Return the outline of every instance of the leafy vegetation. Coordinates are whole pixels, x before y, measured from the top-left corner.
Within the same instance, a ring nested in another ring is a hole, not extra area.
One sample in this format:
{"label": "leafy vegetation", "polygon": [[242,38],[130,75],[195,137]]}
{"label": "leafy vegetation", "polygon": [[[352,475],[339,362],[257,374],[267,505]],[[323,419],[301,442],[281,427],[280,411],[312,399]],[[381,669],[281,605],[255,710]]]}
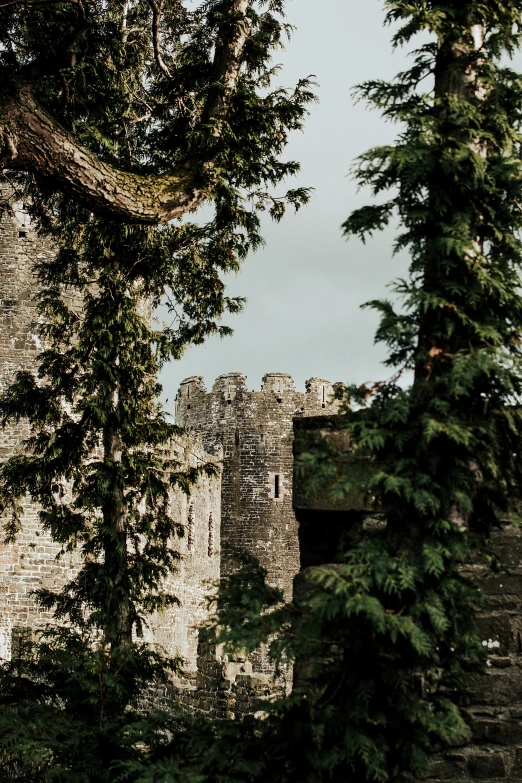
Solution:
{"label": "leafy vegetation", "polygon": [[[472,673],[479,670],[484,660],[473,622],[481,594],[459,567],[467,560],[474,535],[519,514],[521,414],[520,281],[522,212],[520,187],[521,77],[499,61],[519,47],[520,3],[432,2],[386,2],[389,22],[401,22],[393,43],[406,44],[419,32],[428,31],[431,39],[415,51],[413,66],[390,84],[376,80],[362,85],[357,94],[402,126],[396,144],[367,151],[354,167],[357,181],[372,192],[376,203],[354,211],[343,225],[346,235],[365,239],[397,217],[401,228],[394,249],[410,251],[410,276],[394,285],[395,300],[368,303],[382,315],[376,338],[388,345],[392,380],[344,390],[344,422],[350,436],[351,452],[342,454],[312,436],[297,465],[304,479],[331,485],[336,496],[364,495],[368,510],[382,520],[373,533],[360,535],[336,562],[308,569],[297,579],[295,605],[267,613],[258,639],[268,641],[280,626],[275,655],[285,654],[295,660],[294,696],[274,708],[262,739],[271,746],[269,766],[271,780],[379,781],[424,774],[431,753],[465,740],[469,734],[461,708]],[[241,627],[223,602],[220,618],[231,644],[240,646],[255,626],[255,616]],[[402,373],[412,372],[414,383],[399,385]],[[247,567],[244,588],[254,583]]]}

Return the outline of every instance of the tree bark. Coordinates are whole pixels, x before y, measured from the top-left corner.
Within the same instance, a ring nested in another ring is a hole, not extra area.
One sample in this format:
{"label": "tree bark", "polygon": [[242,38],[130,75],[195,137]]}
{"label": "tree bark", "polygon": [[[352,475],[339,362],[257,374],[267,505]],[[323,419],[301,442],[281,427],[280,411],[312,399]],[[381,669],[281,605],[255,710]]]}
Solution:
{"label": "tree bark", "polygon": [[[469,56],[472,51],[479,52],[484,43],[484,28],[468,16],[465,21],[470,43],[462,43],[461,39],[442,41],[436,56],[434,93],[436,98],[451,97],[461,101],[467,100],[472,96],[481,97],[482,86],[477,82],[477,73],[475,68],[469,65]],[[415,382],[424,383],[429,380],[437,362],[444,361],[458,346],[440,345],[433,339],[433,313],[425,316],[419,330],[418,348],[422,358],[415,367]],[[437,260],[424,269],[424,287],[429,291],[437,288],[441,273]],[[482,252],[482,240],[477,235],[470,243],[469,253],[470,257],[478,255]],[[470,142],[470,147],[476,152],[485,156],[487,152],[478,140]],[[446,110],[440,114],[444,120]]]}
{"label": "tree bark", "polygon": [[[32,94],[31,83],[23,82],[16,91],[0,96],[0,168],[37,173],[56,181],[62,189],[98,212],[130,222],[149,224],[165,223],[196,209],[206,199],[206,191],[213,166],[213,160],[188,159],[171,172],[161,175],[144,175],[122,170],[101,160],[84,146],[54,118],[39,105]],[[237,86],[242,62],[242,52],[251,30],[246,15],[250,0],[227,0],[225,20],[219,31],[215,55],[212,82],[203,115],[203,122],[216,121],[215,137],[219,135],[220,120],[225,119],[230,98]]]}
{"label": "tree bark", "polygon": [[[127,513],[121,469],[124,445],[117,419],[117,414],[120,403],[120,391],[118,383],[114,380],[111,392],[110,406],[112,410],[102,431],[103,441],[103,456],[106,469],[111,477],[107,497],[102,507],[103,521],[105,537],[104,565],[109,583],[109,590],[107,606],[107,631],[110,642],[116,646],[123,646],[132,644],[133,621],[131,615],[131,602],[129,593],[128,556]],[[118,369],[120,362],[119,354],[112,358],[113,369]],[[116,260],[113,265],[114,278],[119,276],[119,264]],[[119,343],[117,327],[112,328],[115,346]]]}
{"label": "tree bark", "polygon": [[[104,559],[106,574],[110,581],[110,592],[107,609],[108,637],[116,647],[132,644],[132,624],[127,574],[127,530],[125,508],[125,500],[122,487],[114,481],[110,496],[103,508],[103,519],[106,532]],[[122,443],[117,427],[112,424],[107,424],[103,432],[104,460],[111,470],[117,471],[122,459]]]}
{"label": "tree bark", "polygon": [[[477,75],[476,70],[464,64],[470,54],[470,46],[457,41],[445,41],[440,47],[437,55],[435,67],[435,97],[452,96],[464,101],[469,98],[470,94],[477,93]],[[482,25],[476,23],[469,17],[466,21],[469,37],[472,42],[473,49],[476,53],[481,49],[484,43],[484,29]]]}
{"label": "tree bark", "polygon": [[[435,64],[435,83],[434,88],[435,98],[451,97],[464,102],[472,97],[484,98],[483,87],[479,84],[476,68],[468,64],[471,52],[480,52],[484,44],[485,31],[482,25],[476,23],[469,15],[465,20],[470,44],[459,41],[445,41],[440,45]],[[419,332],[419,350],[424,358],[418,362],[415,371],[415,383],[428,383],[437,362],[446,360],[462,346],[456,345],[440,345],[433,337],[433,314],[428,314],[421,325]],[[462,532],[469,531],[469,514],[453,504],[450,509],[450,521]],[[436,288],[441,271],[438,264],[425,268],[424,276],[426,289]],[[477,236],[470,240],[469,258],[479,256],[483,250],[482,238]],[[469,142],[472,150],[485,157],[488,151],[478,140]],[[483,480],[476,463],[471,463],[470,469],[478,484]]]}

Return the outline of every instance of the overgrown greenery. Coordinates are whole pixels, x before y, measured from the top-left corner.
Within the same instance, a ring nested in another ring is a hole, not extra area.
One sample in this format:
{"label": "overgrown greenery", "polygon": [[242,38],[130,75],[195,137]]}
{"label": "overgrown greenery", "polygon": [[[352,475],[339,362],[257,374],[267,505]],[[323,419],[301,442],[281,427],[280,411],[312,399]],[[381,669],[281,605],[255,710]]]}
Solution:
{"label": "overgrown greenery", "polygon": [[[3,423],[26,421],[30,432],[19,451],[1,467],[1,501],[8,514],[8,537],[16,537],[26,495],[41,506],[40,521],[55,542],[78,562],[79,568],[59,591],[39,590],[38,599],[45,608],[54,609],[55,629],[49,628],[26,666],[6,667],[3,682],[2,736],[8,748],[21,731],[21,751],[27,756],[26,743],[48,762],[40,779],[110,780],[110,764],[123,754],[134,723],[143,728],[136,709],[154,683],[165,679],[167,667],[178,671],[181,662],[164,660],[133,639],[153,612],[167,608],[177,598],[162,591],[163,577],[176,568],[177,548],[173,540],[184,533],[168,505],[174,487],[187,491],[201,473],[216,471],[213,462],[193,469],[178,463],[170,442],[179,432],[157,403],[159,367],[170,355],[179,356],[184,346],[222,328],[215,322],[225,309],[234,311],[239,303],[225,298],[210,244],[199,239],[201,228],[188,225],[159,230],[106,224],[91,217],[67,244],[65,235],[58,255],[42,253],[36,269],[41,287],[38,304],[42,319],[41,334],[48,346],[40,356],[39,378],[28,371],[21,372],[0,399]],[[150,323],[149,306],[157,303],[166,285],[171,292],[171,306],[179,316],[178,324],[155,332]],[[25,726],[24,689],[35,721]],[[140,263],[148,267],[147,281],[140,276]],[[63,709],[67,716],[57,721],[51,717]],[[84,759],[91,753],[92,770]],[[62,739],[57,745],[54,736],[57,730]],[[130,704],[135,710],[125,717]]]}
{"label": "overgrown greenery", "polygon": [[35,178],[80,199],[95,211],[137,223],[153,224],[184,216],[201,204],[219,198],[225,209],[221,218],[229,225],[240,219],[246,227],[254,225],[257,209],[267,209],[276,217],[281,217],[287,200],[298,206],[308,198],[305,188],[291,189],[285,196],[269,191],[297,169],[297,163],[280,159],[290,130],[300,128],[306,105],[311,97],[307,78],[290,90],[272,85],[278,70],[270,60],[292,29],[284,22],[284,0],[205,0],[199,4],[150,0],[100,3],[95,0],[59,0],[41,3],[6,0],[0,9],[0,100],[2,107],[0,165],[3,169],[28,172]]}

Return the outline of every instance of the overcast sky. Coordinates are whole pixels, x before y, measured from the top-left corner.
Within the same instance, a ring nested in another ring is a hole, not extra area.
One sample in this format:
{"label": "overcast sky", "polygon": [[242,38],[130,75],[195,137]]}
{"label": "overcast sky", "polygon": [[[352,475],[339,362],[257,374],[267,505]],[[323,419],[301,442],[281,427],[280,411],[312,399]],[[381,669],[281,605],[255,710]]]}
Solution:
{"label": "overcast sky", "polygon": [[265,372],[289,372],[301,390],[306,379],[316,375],[334,381],[359,382],[388,377],[391,371],[381,365],[385,348],[372,344],[378,317],[373,312],[360,310],[360,303],[387,294],[386,284],[407,272],[407,257],[392,257],[393,230],[377,235],[365,246],[356,239],[344,240],[340,226],[351,210],[366,203],[369,194],[358,192],[348,173],[354,159],[369,147],[392,141],[398,130],[361,104],[354,105],[351,93],[353,85],[370,78],[390,78],[408,65],[407,53],[401,50],[393,52],[390,43],[391,29],[384,27],[383,0],[287,0],[287,20],[298,28],[287,49],[276,58],[285,65],[280,82],[291,87],[301,76],[317,75],[319,104],[313,106],[303,134],[294,134],[286,154],[301,163],[301,172],[291,184],[315,187],[312,202],[295,216],[289,212],[280,224],[265,223],[266,248],[250,255],[239,274],[229,279],[229,294],[245,296],[248,300],[245,311],[224,321],[235,329],[233,337],[210,340],[203,346],[191,347],[180,362],[171,364],[163,373],[164,397],[170,410],[180,381],[191,375],[204,375],[209,389],[217,375],[235,370],[247,374],[249,387],[258,389]]}

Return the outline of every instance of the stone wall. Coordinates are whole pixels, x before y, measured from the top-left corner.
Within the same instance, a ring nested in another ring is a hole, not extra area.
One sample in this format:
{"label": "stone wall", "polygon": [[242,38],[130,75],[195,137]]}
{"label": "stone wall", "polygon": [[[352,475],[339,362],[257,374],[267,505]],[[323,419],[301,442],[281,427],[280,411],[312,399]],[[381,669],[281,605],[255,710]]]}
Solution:
{"label": "stone wall", "polygon": [[476,679],[466,711],[471,731],[470,741],[465,745],[454,749],[444,757],[433,761],[429,777],[435,781],[499,781],[522,781],[522,535],[521,530],[509,526],[493,532],[486,543],[485,553],[480,551],[466,570],[483,588],[484,598],[479,624],[482,641],[488,655],[486,672]]}
{"label": "stone wall", "polygon": [[[180,554],[177,570],[171,573],[165,581],[164,589],[177,597],[180,603],[150,617],[144,636],[146,640],[164,650],[168,655],[183,658],[186,677],[194,679],[197,667],[198,643],[198,629],[208,618],[207,596],[211,593],[220,573],[220,475],[210,477],[202,476],[187,496],[180,490],[173,491],[170,504],[172,517],[185,528],[185,536],[171,540],[170,546]],[[51,615],[38,607],[32,595],[38,588],[58,589],[74,576],[79,564],[78,557],[73,554],[59,557],[60,550],[40,524],[37,506],[27,501],[24,505],[21,529],[14,543],[6,543],[0,539],[0,658],[10,658],[13,641],[23,628],[37,629],[51,620]],[[170,446],[182,470],[209,461],[216,462],[216,458],[206,454],[193,440],[181,435]],[[214,547],[209,550],[209,519],[212,520]],[[191,535],[189,546],[189,527]]]}
{"label": "stone wall", "polygon": [[[196,628],[208,617],[206,597],[219,576],[220,548],[220,474],[213,477],[202,477],[188,497],[181,491],[174,492],[170,503],[173,517],[186,528],[185,538],[172,541],[172,546],[180,552],[179,569],[167,579],[166,589],[179,597],[180,604],[152,617],[145,635],[148,640],[164,648],[170,655],[181,656],[185,661],[188,676],[195,677],[198,641]],[[16,203],[13,209],[4,211],[0,219],[0,391],[6,388],[18,370],[38,371],[36,358],[42,347],[36,329],[38,317],[35,304],[36,285],[32,270],[33,260],[54,252],[51,244],[38,237],[21,205]],[[37,505],[25,501],[22,528],[14,543],[6,544],[0,534],[0,658],[10,658],[13,640],[22,629],[42,627],[51,617],[36,605],[31,593],[39,588],[57,589],[74,576],[79,560],[72,554],[57,559],[59,549],[39,523]],[[199,440],[180,436],[170,446],[181,467],[197,466],[220,458],[205,453]],[[28,429],[23,423],[0,429],[0,461],[7,458],[21,448]],[[75,304],[80,308],[81,302],[76,298]]]}
{"label": "stone wall", "polygon": [[[37,238],[22,204],[15,204],[13,209],[6,209],[0,217],[0,390],[5,389],[18,370],[37,370],[36,357],[42,347],[36,331],[35,281],[31,269],[34,258],[53,252],[50,244]],[[12,639],[19,629],[40,625],[48,619],[48,615],[37,608],[30,592],[38,587],[52,588],[58,582],[62,583],[72,576],[73,564],[69,556],[59,561],[55,560],[58,549],[41,529],[38,520],[38,508],[26,502],[22,529],[14,544],[7,545],[0,542],[0,658],[10,657]],[[4,459],[17,452],[27,432],[26,426],[22,423],[0,429],[0,459]],[[9,196],[4,186],[2,195]]]}
{"label": "stone wall", "polygon": [[220,575],[221,492],[220,455],[214,456],[208,454],[202,449],[201,442],[187,436],[179,436],[171,446],[181,468],[198,466],[207,462],[214,462],[219,472],[214,477],[203,476],[192,486],[190,495],[186,495],[180,490],[173,492],[170,504],[170,512],[173,519],[184,526],[184,538],[172,540],[171,545],[180,555],[177,570],[169,575],[164,587],[179,599],[180,603],[151,618],[147,639],[165,649],[169,655],[180,656],[185,662],[184,668],[186,677],[194,682],[197,669],[198,645],[198,628],[208,620],[209,614],[207,599],[213,591]]}

